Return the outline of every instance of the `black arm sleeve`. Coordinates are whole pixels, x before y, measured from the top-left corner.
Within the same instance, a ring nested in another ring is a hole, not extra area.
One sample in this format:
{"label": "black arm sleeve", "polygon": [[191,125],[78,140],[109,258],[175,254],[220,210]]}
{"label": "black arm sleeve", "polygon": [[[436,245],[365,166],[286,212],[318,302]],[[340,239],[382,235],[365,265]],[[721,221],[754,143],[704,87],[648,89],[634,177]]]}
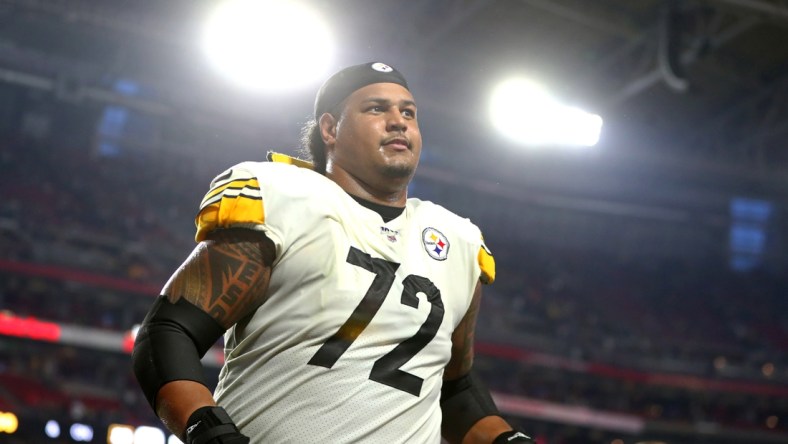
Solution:
{"label": "black arm sleeve", "polygon": [[500,414],[486,386],[471,372],[457,379],[443,382],[440,403],[443,415],[442,432],[445,438],[450,442],[461,442],[465,435],[477,421],[485,417]]}
{"label": "black arm sleeve", "polygon": [[132,362],[135,375],[151,407],[155,410],[155,401],[158,390],[166,383],[177,380],[191,380],[205,385],[202,365],[200,361],[207,351],[224,334],[224,328],[205,312],[183,298],[178,299],[176,303],[170,303],[166,296],[159,296],[143,321],[136,338],[132,355]]}

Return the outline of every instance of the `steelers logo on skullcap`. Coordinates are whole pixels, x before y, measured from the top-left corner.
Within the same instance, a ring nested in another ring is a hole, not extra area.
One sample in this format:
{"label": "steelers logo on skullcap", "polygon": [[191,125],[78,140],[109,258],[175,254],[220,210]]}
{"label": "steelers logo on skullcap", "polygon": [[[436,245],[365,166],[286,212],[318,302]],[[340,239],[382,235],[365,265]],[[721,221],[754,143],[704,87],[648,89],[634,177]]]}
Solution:
{"label": "steelers logo on skullcap", "polygon": [[376,62],[371,65],[371,68],[377,71],[385,73],[389,73],[394,71],[394,69],[390,66],[386,64],[380,62]]}
{"label": "steelers logo on skullcap", "polygon": [[345,68],[331,76],[321,87],[317,94],[314,107],[314,116],[317,121],[323,113],[331,112],[346,98],[355,91],[367,85],[378,83],[395,83],[409,90],[408,85],[403,75],[390,65],[382,62],[369,62],[362,64],[356,65]]}

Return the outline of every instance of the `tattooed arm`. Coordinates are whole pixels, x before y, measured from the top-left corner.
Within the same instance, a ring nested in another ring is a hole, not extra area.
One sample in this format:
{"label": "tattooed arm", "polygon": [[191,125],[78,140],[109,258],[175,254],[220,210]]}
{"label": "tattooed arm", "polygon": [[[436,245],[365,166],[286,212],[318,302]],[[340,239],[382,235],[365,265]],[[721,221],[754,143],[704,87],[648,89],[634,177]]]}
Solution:
{"label": "tattooed arm", "polygon": [[[167,282],[162,292],[171,303],[183,298],[207,313],[225,329],[254,312],[265,300],[271,272],[271,265],[275,257],[273,243],[261,233],[243,229],[228,229],[215,232],[197,246],[192,253]],[[216,404],[209,389],[196,381],[177,380],[163,385],[156,396],[156,413],[170,430],[181,436],[191,413],[203,406]]]}
{"label": "tattooed arm", "polygon": [[[452,345],[451,358],[444,371],[444,381],[453,381],[469,375],[472,368],[474,357],[474,335],[477,317],[480,306],[482,290],[480,281],[476,286],[471,303],[465,315],[453,333],[452,338]],[[512,430],[511,426],[502,418],[496,415],[491,415],[483,418],[474,423],[462,439],[461,444],[490,443],[503,432]],[[444,428],[453,426],[451,418],[444,418]],[[448,434],[444,430],[444,435]]]}
{"label": "tattooed arm", "polygon": [[476,286],[471,303],[464,317],[454,331],[452,337],[452,343],[451,358],[444,371],[444,380],[454,380],[466,374],[471,370],[474,358],[474,336],[476,321],[480,305],[482,292],[480,282]]}
{"label": "tattooed arm", "polygon": [[182,297],[201,308],[226,329],[253,312],[263,303],[267,291],[271,270],[271,264],[275,258],[274,245],[264,234],[246,229],[225,229],[208,234],[208,239],[200,243],[184,263],[173,275],[165,285],[163,292],[173,304]]}

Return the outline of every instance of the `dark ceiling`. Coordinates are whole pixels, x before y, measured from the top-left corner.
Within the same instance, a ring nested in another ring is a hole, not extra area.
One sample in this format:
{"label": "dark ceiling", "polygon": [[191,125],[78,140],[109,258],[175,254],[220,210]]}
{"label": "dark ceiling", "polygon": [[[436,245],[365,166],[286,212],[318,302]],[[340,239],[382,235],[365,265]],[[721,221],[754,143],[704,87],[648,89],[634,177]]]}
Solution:
{"label": "dark ceiling", "polygon": [[[788,2],[773,0],[438,0],[419,1],[350,0],[316,1],[308,2],[322,11],[332,24],[339,46],[334,68],[372,60],[389,62],[405,73],[418,101],[425,142],[422,176],[487,190],[504,198],[571,209],[599,201],[597,211],[632,210],[649,219],[649,211],[684,209],[709,213],[706,218],[726,217],[728,201],[735,196],[771,199],[778,204],[788,203],[788,152],[783,141],[788,135]],[[213,2],[188,0],[88,1],[1,0],[0,5],[0,79],[5,84],[37,91],[74,106],[93,110],[115,102],[152,118],[163,136],[155,138],[156,147],[209,159],[209,153],[221,152],[227,162],[260,157],[268,149],[290,152],[296,147],[300,125],[310,113],[315,89],[285,97],[244,93],[228,84],[205,65],[197,41],[206,10]],[[599,146],[587,151],[522,149],[499,137],[488,122],[486,99],[496,81],[516,73],[540,80],[559,96],[599,114],[606,120]],[[130,79],[141,86],[136,96],[121,95],[111,87],[119,79]]]}
{"label": "dark ceiling", "polygon": [[[618,149],[763,168],[783,166],[788,159],[779,141],[786,131],[785,93],[788,76],[788,7],[785,2],[762,0],[629,0],[436,0],[413,2],[354,0],[313,2],[331,21],[340,46],[336,67],[369,59],[387,60],[405,72],[436,123],[435,138],[454,146],[452,125],[477,133],[475,144],[501,144],[483,130],[485,97],[495,81],[508,74],[525,74],[540,80],[558,94],[603,115],[607,123],[600,151]],[[240,117],[232,113],[266,115],[263,109],[282,99],[244,95],[223,84],[201,63],[197,39],[208,2],[182,1],[67,1],[5,0],[0,3],[0,60],[9,80],[8,70],[50,79],[65,78],[87,88],[103,88],[112,77],[133,78],[151,91],[151,104],[178,109],[198,103],[192,111],[234,120],[240,125],[260,123],[252,116]],[[311,101],[311,91],[296,99],[296,105]],[[306,108],[292,112],[299,117],[309,113]],[[95,91],[87,97],[101,100]]]}

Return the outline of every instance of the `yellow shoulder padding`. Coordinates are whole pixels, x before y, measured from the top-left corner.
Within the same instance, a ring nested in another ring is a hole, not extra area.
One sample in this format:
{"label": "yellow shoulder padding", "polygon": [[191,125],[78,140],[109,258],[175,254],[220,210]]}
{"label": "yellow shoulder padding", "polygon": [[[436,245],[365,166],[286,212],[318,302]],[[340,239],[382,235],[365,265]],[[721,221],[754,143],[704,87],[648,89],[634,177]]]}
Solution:
{"label": "yellow shoulder padding", "polygon": [[225,195],[220,200],[201,209],[195,220],[197,231],[195,238],[197,242],[204,240],[207,234],[215,229],[232,227],[233,226],[242,226],[259,225],[265,223],[265,212],[263,202],[259,199],[250,198],[242,195],[234,196],[229,196]]}
{"label": "yellow shoulder padding", "polygon": [[492,284],[495,279],[495,261],[490,251],[483,245],[479,249],[477,257],[481,272],[480,279],[485,284]]}

